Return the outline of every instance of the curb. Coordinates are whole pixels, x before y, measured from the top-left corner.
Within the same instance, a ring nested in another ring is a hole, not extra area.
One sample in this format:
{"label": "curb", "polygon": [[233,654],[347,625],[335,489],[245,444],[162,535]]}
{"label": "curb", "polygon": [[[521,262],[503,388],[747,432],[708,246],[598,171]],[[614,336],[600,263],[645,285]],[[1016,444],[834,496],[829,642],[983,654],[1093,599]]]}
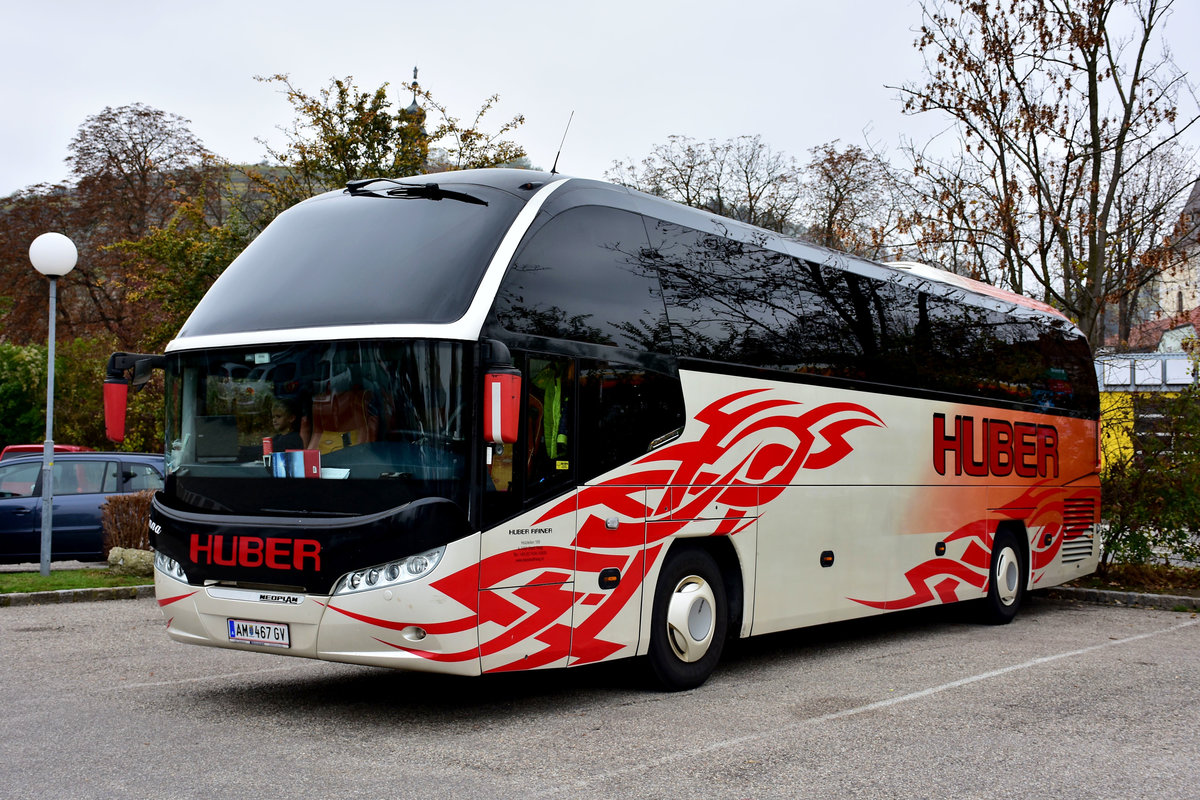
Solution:
{"label": "curb", "polygon": [[1127,592],[1061,586],[1036,591],[1042,597],[1105,605],[1162,609],[1177,611],[1200,611],[1200,597]]}
{"label": "curb", "polygon": [[95,588],[23,593],[14,593],[0,594],[0,607],[40,605],[85,602],[108,600],[153,598],[154,594],[154,585],[149,584],[134,586]]}

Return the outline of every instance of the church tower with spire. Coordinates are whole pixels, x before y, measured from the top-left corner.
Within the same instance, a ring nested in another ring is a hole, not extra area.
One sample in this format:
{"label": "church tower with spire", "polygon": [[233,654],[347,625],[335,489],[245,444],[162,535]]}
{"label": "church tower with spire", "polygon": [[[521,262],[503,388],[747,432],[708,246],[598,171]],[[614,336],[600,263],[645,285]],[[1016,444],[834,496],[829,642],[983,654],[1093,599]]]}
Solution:
{"label": "church tower with spire", "polygon": [[1179,314],[1200,307],[1200,178],[1194,183],[1181,215],[1181,234],[1173,246],[1184,258],[1179,266],[1168,270],[1160,277],[1158,297],[1159,306],[1166,314]]}
{"label": "church tower with spire", "polygon": [[412,100],[408,107],[398,112],[397,116],[402,123],[401,135],[404,139],[405,149],[415,155],[409,169],[414,173],[426,172],[429,166],[429,137],[425,126],[426,112],[419,103],[420,89],[418,81],[418,67],[414,65],[412,82],[409,86],[412,93]]}

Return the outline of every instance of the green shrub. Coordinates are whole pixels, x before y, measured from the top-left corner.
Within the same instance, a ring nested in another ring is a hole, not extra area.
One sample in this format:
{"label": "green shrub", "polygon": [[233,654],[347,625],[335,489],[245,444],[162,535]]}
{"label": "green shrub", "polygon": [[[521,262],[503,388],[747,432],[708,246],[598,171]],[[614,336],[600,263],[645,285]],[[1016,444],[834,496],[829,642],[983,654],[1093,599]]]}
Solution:
{"label": "green shrub", "polygon": [[46,348],[36,346],[19,346],[0,342],[0,445],[38,443],[45,439]]}
{"label": "green shrub", "polygon": [[58,344],[56,362],[55,441],[86,445],[96,449],[150,452],[163,452],[164,433],[163,386],[162,372],[156,373],[141,392],[130,393],[126,418],[126,439],[121,445],[111,442],[105,435],[103,409],[103,383],[107,361],[112,352],[122,349],[114,337],[99,336],[72,340]]}
{"label": "green shrub", "polygon": [[[129,396],[125,441],[117,445],[105,437],[103,407],[103,383],[107,361],[112,352],[122,349],[114,336],[96,336],[62,340],[56,344],[55,373],[55,407],[53,437],[56,443],[88,446],[98,450],[162,452],[164,439],[163,380],[161,373],[156,373],[142,391]],[[46,370],[46,347],[33,345],[22,346],[0,343],[0,445],[19,443],[41,443],[45,437]]]}
{"label": "green shrub", "polygon": [[1195,386],[1178,393],[1148,393],[1132,395],[1133,408],[1120,411],[1134,420],[1132,429],[1126,424],[1105,425],[1104,437],[1128,437],[1124,442],[1106,442],[1105,453],[1121,455],[1110,458],[1102,475],[1103,541],[1102,573],[1112,563],[1144,564],[1155,560],[1163,563],[1200,561],[1200,439],[1200,393]]}

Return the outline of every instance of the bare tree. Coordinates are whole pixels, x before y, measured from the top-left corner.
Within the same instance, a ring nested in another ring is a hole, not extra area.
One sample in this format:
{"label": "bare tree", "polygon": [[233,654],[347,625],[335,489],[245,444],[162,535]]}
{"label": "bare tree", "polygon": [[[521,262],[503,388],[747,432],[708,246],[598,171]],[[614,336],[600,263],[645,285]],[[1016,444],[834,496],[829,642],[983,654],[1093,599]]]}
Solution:
{"label": "bare tree", "polygon": [[[46,279],[30,267],[28,249],[33,240],[42,233],[54,230],[72,236],[72,203],[66,186],[49,186],[44,184],[30,187],[5,199],[0,208],[0,341],[20,345],[45,342],[47,334],[47,308],[48,296]],[[73,275],[69,275],[59,282],[59,318],[57,330],[62,339],[80,334],[76,322],[78,311],[74,302]]]}
{"label": "bare tree", "polygon": [[[974,262],[968,271],[1023,292],[1033,290],[1074,317],[1089,337],[1098,342],[1104,307],[1130,297],[1144,281],[1122,270],[1161,269],[1160,263],[1129,253],[1114,258],[1114,244],[1142,222],[1145,210],[1160,206],[1159,199],[1177,200],[1194,176],[1169,173],[1169,165],[1183,165],[1181,135],[1197,121],[1196,113],[1180,114],[1179,103],[1188,86],[1160,39],[1172,0],[928,0],[922,3],[923,24],[917,45],[925,56],[925,83],[900,86],[909,113],[940,111],[955,120],[960,137],[956,155],[941,160],[909,148],[930,211],[911,214],[908,227],[930,233],[940,247],[953,249],[956,258]],[[1132,203],[1133,186],[1149,174],[1158,175],[1159,198]]]}
{"label": "bare tree", "polygon": [[13,290],[1,330],[4,338],[15,343],[45,340],[44,290],[29,293],[27,247],[36,235],[51,229],[67,234],[81,251],[76,268],[59,283],[60,332],[66,339],[108,332],[117,336],[123,346],[131,346],[147,316],[137,310],[129,295],[137,289],[123,255],[112,247],[120,241],[139,238],[171,220],[181,199],[210,194],[218,172],[207,150],[191,132],[186,119],[139,103],[118,108],[106,108],[84,120],[70,145],[68,159],[74,183],[63,186],[34,186],[9,199],[0,213],[0,283]]}
{"label": "bare tree", "polygon": [[876,259],[884,259],[895,252],[894,236],[900,217],[900,189],[890,164],[881,156],[852,144],[839,149],[837,140],[810,149],[811,159],[804,169],[799,217],[804,226],[802,237],[821,245]]}
{"label": "bare tree", "polygon": [[773,150],[757,136],[743,136],[724,141],[698,142],[690,137],[674,135],[664,144],[656,145],[640,163],[616,161],[605,174],[610,180],[690,206],[772,230],[787,232],[796,225],[795,215],[801,192],[801,170],[793,157]]}
{"label": "bare tree", "polygon": [[215,186],[221,172],[212,155],[190,129],[188,119],[140,103],[116,108],[107,107],[84,121],[71,143],[67,160],[76,183],[72,189],[71,235],[86,258],[81,258],[69,281],[68,305],[74,304],[75,323],[83,332],[106,330],[127,345],[136,340],[145,320],[129,294],[137,289],[123,254],[111,246],[119,242],[138,239],[170,222],[180,202],[193,197],[217,197]]}
{"label": "bare tree", "polygon": [[113,109],[109,107],[85,120],[72,140],[67,161],[76,183],[75,191],[81,205],[90,206],[85,212],[94,218],[108,240],[138,238],[151,228],[163,226],[174,212],[174,201],[198,192],[211,177],[211,155],[189,128],[189,119],[138,103]]}
{"label": "bare tree", "polygon": [[1123,343],[1129,342],[1133,326],[1147,319],[1185,311],[1164,303],[1155,293],[1160,278],[1174,273],[1188,265],[1188,252],[1174,245],[1195,236],[1197,221],[1174,212],[1178,207],[1179,183],[1188,172],[1186,164],[1178,163],[1178,154],[1164,154],[1160,157],[1144,161],[1128,174],[1114,197],[1112,217],[1117,220],[1108,241],[1108,268],[1104,273],[1103,296],[1106,302],[1101,314],[1112,320],[1117,340]]}

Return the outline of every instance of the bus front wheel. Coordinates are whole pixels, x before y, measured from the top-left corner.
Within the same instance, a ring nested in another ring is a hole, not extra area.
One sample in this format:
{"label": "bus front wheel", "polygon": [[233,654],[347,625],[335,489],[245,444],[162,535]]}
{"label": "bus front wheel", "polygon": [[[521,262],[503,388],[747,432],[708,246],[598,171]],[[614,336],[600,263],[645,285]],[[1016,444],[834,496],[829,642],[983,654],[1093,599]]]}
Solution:
{"label": "bus front wheel", "polygon": [[662,686],[671,691],[690,689],[701,685],[713,672],[722,652],[728,628],[728,608],[725,589],[717,563],[707,551],[690,548],[669,552],[655,590],[648,657],[653,673]]}
{"label": "bus front wheel", "polygon": [[983,602],[983,621],[990,624],[1007,624],[1015,618],[1020,607],[1026,583],[1024,561],[1017,537],[1011,530],[1001,529],[994,536],[987,595]]}

